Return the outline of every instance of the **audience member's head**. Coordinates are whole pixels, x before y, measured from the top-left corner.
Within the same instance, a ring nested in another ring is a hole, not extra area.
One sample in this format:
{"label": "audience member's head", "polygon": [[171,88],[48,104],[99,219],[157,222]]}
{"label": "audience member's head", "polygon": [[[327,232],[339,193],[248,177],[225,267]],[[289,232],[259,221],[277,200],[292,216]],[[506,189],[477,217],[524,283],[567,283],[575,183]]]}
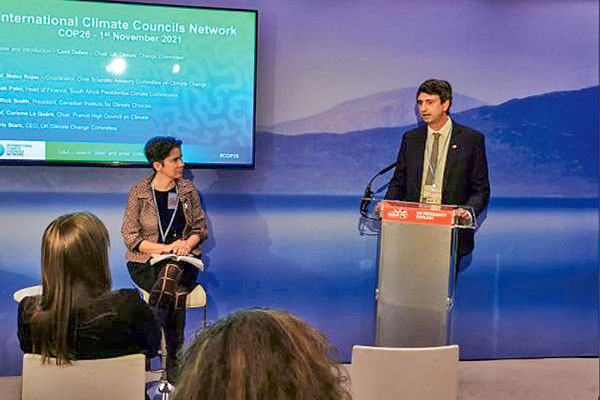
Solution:
{"label": "audience member's head", "polygon": [[111,289],[111,277],[108,262],[109,235],[104,225],[95,215],[85,212],[62,215],[53,221],[45,230],[42,241],[41,258],[43,292],[40,305],[31,320],[32,338],[35,352],[47,357],[56,357],[59,363],[70,362],[71,342],[72,333],[68,330],[73,311],[84,301],[104,293]]}
{"label": "audience member's head", "polygon": [[285,311],[258,309],[251,309],[234,313],[211,326],[199,332],[185,353],[183,367],[175,394],[175,400],[200,400],[204,399],[235,400],[293,400],[297,399],[314,400],[328,400],[351,399],[348,390],[344,385],[347,378],[333,358],[335,350],[325,337],[307,323]]}

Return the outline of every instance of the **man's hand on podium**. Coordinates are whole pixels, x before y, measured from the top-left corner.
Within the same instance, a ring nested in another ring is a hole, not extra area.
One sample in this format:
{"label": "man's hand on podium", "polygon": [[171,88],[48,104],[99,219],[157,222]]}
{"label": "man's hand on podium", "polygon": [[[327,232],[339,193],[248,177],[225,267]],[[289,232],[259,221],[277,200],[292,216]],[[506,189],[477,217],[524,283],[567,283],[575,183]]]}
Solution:
{"label": "man's hand on podium", "polygon": [[467,210],[462,208],[458,208],[454,210],[454,216],[455,220],[463,225],[471,225],[473,221],[473,217],[471,213]]}

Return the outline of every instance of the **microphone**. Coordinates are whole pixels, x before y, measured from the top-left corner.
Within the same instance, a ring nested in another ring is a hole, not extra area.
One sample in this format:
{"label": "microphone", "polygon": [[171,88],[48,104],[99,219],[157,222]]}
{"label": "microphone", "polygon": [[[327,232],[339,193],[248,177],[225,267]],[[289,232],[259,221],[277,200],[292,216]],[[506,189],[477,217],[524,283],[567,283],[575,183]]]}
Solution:
{"label": "microphone", "polygon": [[372,178],[370,183],[377,177],[387,172],[392,169],[396,167],[397,162],[396,161],[391,164],[385,167],[381,170]]}
{"label": "microphone", "polygon": [[369,217],[368,207],[372,199],[373,192],[372,189],[372,184],[375,179],[381,175],[385,174],[387,172],[392,169],[396,167],[396,162],[393,163],[385,167],[372,177],[368,183],[363,194],[363,198],[361,202],[359,210],[361,215],[366,218],[370,218]]}

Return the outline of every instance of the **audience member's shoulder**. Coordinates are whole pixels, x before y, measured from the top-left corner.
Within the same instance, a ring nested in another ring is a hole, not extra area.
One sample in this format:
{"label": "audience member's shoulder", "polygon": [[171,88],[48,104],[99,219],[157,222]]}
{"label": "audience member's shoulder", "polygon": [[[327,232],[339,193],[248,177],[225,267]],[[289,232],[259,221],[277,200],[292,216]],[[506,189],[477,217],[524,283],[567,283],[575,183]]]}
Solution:
{"label": "audience member's shoulder", "polygon": [[111,290],[81,305],[79,311],[80,317],[90,316],[90,317],[107,312],[119,313],[119,311],[135,308],[140,306],[143,302],[140,298],[138,292],[133,289],[121,289],[117,290]]}
{"label": "audience member's shoulder", "polygon": [[138,291],[134,289],[118,289],[109,291],[98,299],[100,301],[107,301],[113,304],[126,304],[133,305],[143,303]]}
{"label": "audience member's shoulder", "polygon": [[28,296],[22,299],[19,305],[19,312],[22,317],[27,317],[31,315],[39,305],[41,300],[41,295],[35,296]]}
{"label": "audience member's shoulder", "polygon": [[113,290],[109,292],[109,294],[123,300],[123,301],[127,301],[133,303],[138,303],[143,302],[137,289],[119,289],[117,290]]}

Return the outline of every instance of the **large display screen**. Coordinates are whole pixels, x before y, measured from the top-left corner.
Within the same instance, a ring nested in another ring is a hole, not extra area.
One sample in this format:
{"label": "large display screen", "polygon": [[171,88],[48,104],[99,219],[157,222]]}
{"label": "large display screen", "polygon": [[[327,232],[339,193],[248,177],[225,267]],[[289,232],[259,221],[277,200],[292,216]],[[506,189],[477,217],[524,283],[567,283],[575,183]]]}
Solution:
{"label": "large display screen", "polygon": [[189,164],[204,166],[252,166],[254,162],[255,96],[257,11],[64,0],[2,1],[0,10],[0,162],[87,163],[130,165],[145,163],[143,145],[150,137],[162,135],[174,136],[182,140],[184,161]]}

